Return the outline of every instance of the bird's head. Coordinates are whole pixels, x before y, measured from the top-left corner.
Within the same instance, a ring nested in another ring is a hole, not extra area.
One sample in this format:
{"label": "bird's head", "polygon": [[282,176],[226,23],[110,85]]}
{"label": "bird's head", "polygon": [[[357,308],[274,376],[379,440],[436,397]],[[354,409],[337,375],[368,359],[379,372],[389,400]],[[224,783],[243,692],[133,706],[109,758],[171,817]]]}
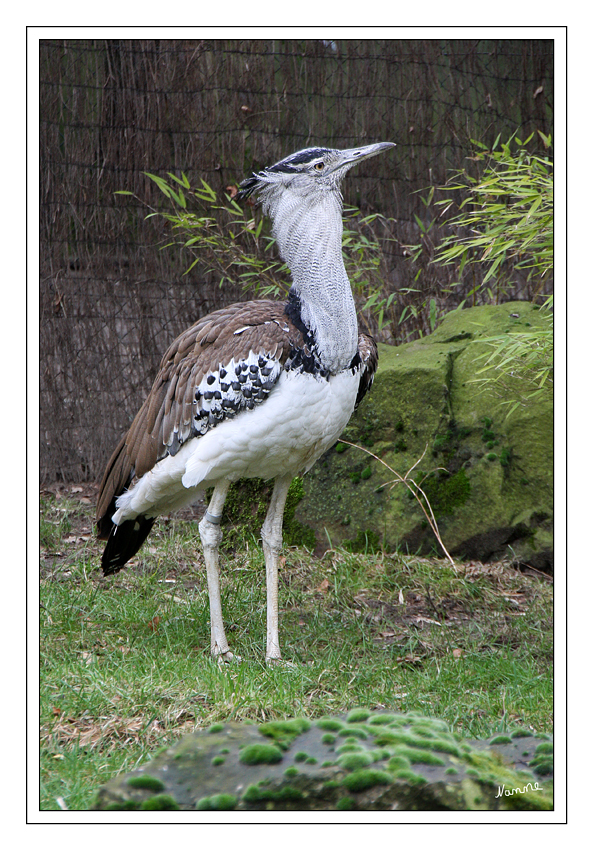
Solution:
{"label": "bird's head", "polygon": [[235,200],[244,200],[253,195],[261,202],[265,212],[273,212],[283,195],[288,194],[308,204],[318,199],[322,200],[330,191],[339,195],[341,182],[349,169],[359,162],[374,156],[394,146],[392,142],[382,142],[365,146],[344,150],[316,147],[306,148],[287,157],[275,164],[244,180],[240,185]]}

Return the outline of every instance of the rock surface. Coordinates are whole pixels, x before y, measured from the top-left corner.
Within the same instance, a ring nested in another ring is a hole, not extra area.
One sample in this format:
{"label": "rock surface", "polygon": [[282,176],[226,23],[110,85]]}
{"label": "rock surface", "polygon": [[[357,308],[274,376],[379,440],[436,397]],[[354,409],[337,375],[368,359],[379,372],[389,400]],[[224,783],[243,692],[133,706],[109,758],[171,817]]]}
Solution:
{"label": "rock surface", "polygon": [[260,724],[221,723],[187,736],[133,773],[118,777],[99,789],[95,808],[103,810],[380,810],[548,810],[552,808],[552,743],[547,735],[535,736],[525,729],[488,741],[465,741],[450,732],[445,722],[414,714],[375,713],[356,708],[347,716],[327,717],[311,721],[304,718]]}
{"label": "rock surface", "polygon": [[[509,408],[502,403],[519,396],[523,388],[519,380],[505,387],[504,399],[493,385],[480,391],[476,372],[484,363],[480,356],[492,350],[485,339],[511,331],[526,331],[543,326],[545,319],[539,309],[528,302],[512,302],[504,305],[477,307],[449,313],[432,335],[399,347],[380,345],[379,369],[373,387],[343,434],[344,439],[367,448],[402,476],[425,454],[412,476],[428,495],[444,542],[451,554],[460,558],[482,560],[510,558],[546,571],[552,571],[553,467],[553,414],[551,394],[506,416]],[[356,551],[380,547],[443,554],[418,504],[403,484],[381,486],[396,479],[393,473],[363,450],[337,443],[304,478],[304,496],[296,511],[296,519],[315,530],[318,548],[341,545]]]}

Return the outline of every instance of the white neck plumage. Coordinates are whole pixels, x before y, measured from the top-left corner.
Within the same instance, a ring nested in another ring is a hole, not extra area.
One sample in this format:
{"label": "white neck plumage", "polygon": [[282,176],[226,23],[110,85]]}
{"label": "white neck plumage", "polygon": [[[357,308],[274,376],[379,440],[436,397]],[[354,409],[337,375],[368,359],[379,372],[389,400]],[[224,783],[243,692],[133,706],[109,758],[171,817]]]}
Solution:
{"label": "white neck plumage", "polygon": [[310,330],[316,342],[317,354],[324,367],[335,374],[349,365],[358,348],[358,329],[355,305],[349,280],[344,265],[342,251],[342,200],[338,191],[329,190],[317,194],[312,198],[294,197],[288,191],[270,199],[266,205],[273,222],[273,230],[281,254],[291,270],[294,288],[301,301],[301,318]]}

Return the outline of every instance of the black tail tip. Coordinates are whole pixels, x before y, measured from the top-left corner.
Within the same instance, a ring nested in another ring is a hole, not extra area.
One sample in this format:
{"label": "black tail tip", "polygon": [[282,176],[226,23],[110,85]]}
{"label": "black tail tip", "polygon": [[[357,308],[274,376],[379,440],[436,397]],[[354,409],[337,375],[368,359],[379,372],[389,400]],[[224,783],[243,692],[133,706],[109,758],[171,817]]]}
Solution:
{"label": "black tail tip", "polygon": [[135,519],[126,521],[119,526],[113,525],[108,538],[102,557],[101,565],[104,575],[112,574],[120,570],[138,551],[146,539],[156,519],[139,516]]}

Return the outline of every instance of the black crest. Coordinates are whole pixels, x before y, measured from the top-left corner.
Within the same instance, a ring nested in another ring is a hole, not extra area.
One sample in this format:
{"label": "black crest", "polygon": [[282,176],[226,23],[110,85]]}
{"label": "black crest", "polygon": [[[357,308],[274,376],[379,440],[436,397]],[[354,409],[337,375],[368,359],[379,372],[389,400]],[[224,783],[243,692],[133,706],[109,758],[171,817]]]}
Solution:
{"label": "black crest", "polygon": [[326,148],[312,147],[297,152],[256,174],[255,173],[250,177],[245,179],[239,186],[239,190],[235,196],[235,200],[244,200],[250,197],[260,184],[261,178],[270,173],[277,173],[294,174],[301,170],[297,167],[318,160],[330,151]]}

